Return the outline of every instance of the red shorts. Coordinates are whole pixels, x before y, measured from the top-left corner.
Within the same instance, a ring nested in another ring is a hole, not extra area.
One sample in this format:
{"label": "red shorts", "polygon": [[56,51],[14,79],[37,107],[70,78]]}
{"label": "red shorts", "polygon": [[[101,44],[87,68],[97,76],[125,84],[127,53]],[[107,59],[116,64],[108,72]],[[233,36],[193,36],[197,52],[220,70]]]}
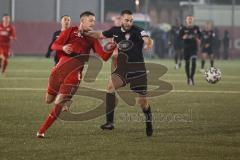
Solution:
{"label": "red shorts", "polygon": [[0,46],[0,57],[1,55],[5,57],[3,58],[8,58],[9,57],[10,47],[8,46]]}
{"label": "red shorts", "polygon": [[59,94],[63,94],[69,96],[73,96],[76,92],[79,86],[82,76],[83,65],[79,66],[79,61],[72,60],[67,62],[63,60],[65,58],[61,58],[59,62],[56,67],[53,68],[49,79],[47,93],[51,95],[55,96]]}

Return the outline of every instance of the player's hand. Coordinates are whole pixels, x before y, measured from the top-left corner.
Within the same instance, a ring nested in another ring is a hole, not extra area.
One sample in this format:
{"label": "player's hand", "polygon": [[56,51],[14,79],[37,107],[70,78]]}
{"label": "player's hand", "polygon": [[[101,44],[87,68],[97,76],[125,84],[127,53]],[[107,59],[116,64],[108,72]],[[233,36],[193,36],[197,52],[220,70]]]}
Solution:
{"label": "player's hand", "polygon": [[73,50],[71,46],[71,44],[67,44],[63,46],[63,51],[68,54],[71,54]]}
{"label": "player's hand", "polygon": [[117,46],[117,44],[115,42],[111,41],[108,42],[108,43],[103,46],[103,49],[107,52],[111,52],[112,53]]}
{"label": "player's hand", "polygon": [[205,44],[205,48],[209,48],[210,45],[209,44]]}
{"label": "player's hand", "polygon": [[148,51],[152,49],[153,45],[151,42],[151,44],[149,43],[150,44],[145,44],[144,46],[144,50],[147,50]]}
{"label": "player's hand", "polygon": [[187,39],[188,37],[188,35],[186,33],[183,37],[183,39]]}

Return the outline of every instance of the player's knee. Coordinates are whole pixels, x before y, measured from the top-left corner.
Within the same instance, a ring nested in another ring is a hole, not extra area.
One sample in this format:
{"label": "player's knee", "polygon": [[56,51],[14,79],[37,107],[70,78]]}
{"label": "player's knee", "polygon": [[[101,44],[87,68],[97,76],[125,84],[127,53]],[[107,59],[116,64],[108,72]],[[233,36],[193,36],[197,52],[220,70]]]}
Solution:
{"label": "player's knee", "polygon": [[138,104],[139,104],[141,108],[144,108],[148,107],[148,102],[146,98],[144,97],[142,97],[138,99]]}
{"label": "player's knee", "polygon": [[60,94],[56,97],[55,102],[55,104],[60,104],[62,107],[62,111],[68,111],[72,103],[71,98],[73,97],[71,96]]}
{"label": "player's knee", "polygon": [[114,87],[113,83],[109,82],[107,86],[107,92],[109,93],[113,93],[115,91],[115,87]]}
{"label": "player's knee", "polygon": [[51,104],[55,99],[55,96],[48,94],[47,93],[45,100],[45,101],[47,104]]}

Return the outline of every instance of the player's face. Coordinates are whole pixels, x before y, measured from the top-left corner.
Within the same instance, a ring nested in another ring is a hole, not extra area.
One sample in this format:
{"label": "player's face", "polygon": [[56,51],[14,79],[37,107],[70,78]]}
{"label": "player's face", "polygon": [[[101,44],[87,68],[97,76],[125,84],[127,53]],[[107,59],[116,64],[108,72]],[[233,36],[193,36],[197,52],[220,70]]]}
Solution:
{"label": "player's face", "polygon": [[3,16],[2,20],[4,24],[8,25],[10,22],[10,16]]}
{"label": "player's face", "polygon": [[120,17],[116,17],[113,19],[114,25],[114,26],[118,26],[116,27],[121,26],[121,18]]}
{"label": "player's face", "polygon": [[186,22],[188,26],[192,26],[193,24],[194,19],[193,18],[192,16],[187,16],[186,18]]}
{"label": "player's face", "polygon": [[64,16],[61,21],[62,27],[65,28],[69,28],[71,23],[71,18],[67,16]]}
{"label": "player's face", "polygon": [[133,16],[128,14],[125,14],[121,16],[121,20],[122,28],[127,31],[128,30],[130,30],[133,25]]}
{"label": "player's face", "polygon": [[210,29],[211,31],[212,27],[211,23],[206,23],[205,28],[208,32]]}
{"label": "player's face", "polygon": [[93,28],[95,24],[96,21],[95,16],[89,15],[91,16],[86,16],[82,18],[82,29],[85,31],[89,31],[93,30]]}

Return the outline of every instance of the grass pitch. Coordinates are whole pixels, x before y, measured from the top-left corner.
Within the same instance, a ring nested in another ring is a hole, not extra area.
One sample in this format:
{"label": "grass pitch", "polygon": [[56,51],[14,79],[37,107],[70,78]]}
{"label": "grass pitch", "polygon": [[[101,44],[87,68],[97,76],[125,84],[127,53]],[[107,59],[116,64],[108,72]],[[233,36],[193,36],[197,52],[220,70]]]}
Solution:
{"label": "grass pitch", "polygon": [[[0,75],[0,160],[27,159],[31,159],[48,160],[52,159],[63,160],[72,160],[89,159],[97,160],[120,159],[130,160],[135,159],[142,160],[179,159],[200,160],[207,159],[214,160],[224,159],[239,160],[240,149],[240,61],[216,61],[216,66],[222,70],[222,80],[215,85],[211,85],[206,82],[200,72],[196,73],[196,84],[194,87],[186,85],[186,82],[183,67],[179,70],[175,70],[173,60],[151,60],[151,62],[158,63],[167,66],[168,72],[161,78],[173,85],[174,89],[168,94],[153,98],[149,101],[152,107],[153,114],[155,114],[154,131],[153,137],[149,138],[145,136],[145,125],[138,117],[141,112],[140,108],[127,106],[121,99],[116,112],[116,118],[115,130],[111,131],[103,131],[98,127],[106,121],[104,115],[95,119],[83,122],[70,122],[58,120],[48,131],[45,139],[37,139],[35,136],[39,127],[43,122],[53,105],[44,104],[45,89],[47,85],[48,76],[53,65],[52,59],[47,59],[31,57],[16,57],[10,59],[9,65],[6,76]],[[100,101],[92,97],[75,96],[72,110],[75,111],[83,112],[95,107]],[[110,64],[106,62],[96,82],[90,84],[83,82],[81,85],[103,90],[105,88],[110,71]]]}

